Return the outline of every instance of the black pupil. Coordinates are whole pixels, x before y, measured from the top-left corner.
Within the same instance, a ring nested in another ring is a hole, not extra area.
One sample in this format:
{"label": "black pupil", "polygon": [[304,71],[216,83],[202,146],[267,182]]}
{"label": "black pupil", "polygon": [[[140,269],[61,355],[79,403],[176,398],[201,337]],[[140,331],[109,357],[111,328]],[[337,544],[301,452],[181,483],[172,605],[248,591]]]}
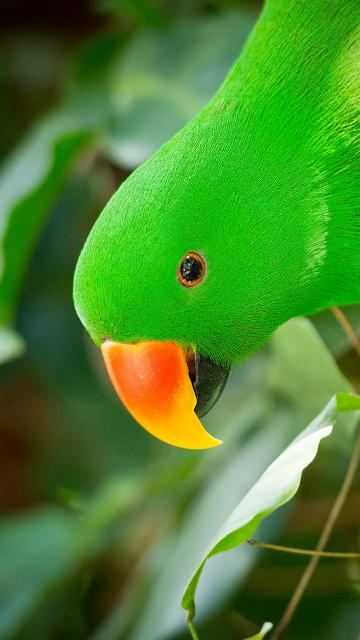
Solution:
{"label": "black pupil", "polygon": [[199,260],[192,256],[188,256],[181,262],[181,275],[184,280],[188,282],[192,282],[197,281],[201,277],[203,270],[203,265]]}

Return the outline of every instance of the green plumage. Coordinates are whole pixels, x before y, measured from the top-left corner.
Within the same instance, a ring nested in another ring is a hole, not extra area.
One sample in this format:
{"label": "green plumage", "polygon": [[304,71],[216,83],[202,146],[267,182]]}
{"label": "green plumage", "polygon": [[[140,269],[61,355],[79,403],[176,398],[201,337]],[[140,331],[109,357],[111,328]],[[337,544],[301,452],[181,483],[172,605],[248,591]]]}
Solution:
{"label": "green plumage", "polygon": [[[358,0],[275,0],[268,2],[244,50],[215,97],[204,110],[142,166],[116,192],[95,225],[81,254],[75,276],[74,294],[77,311],[87,330],[98,344],[104,337],[121,342],[144,340],[169,340],[196,347],[200,352],[223,364],[233,364],[258,349],[281,323],[296,315],[306,315],[331,306],[360,302],[360,4]],[[200,286],[186,290],[177,280],[177,267],[188,251],[198,251],[206,257],[209,272]]]}

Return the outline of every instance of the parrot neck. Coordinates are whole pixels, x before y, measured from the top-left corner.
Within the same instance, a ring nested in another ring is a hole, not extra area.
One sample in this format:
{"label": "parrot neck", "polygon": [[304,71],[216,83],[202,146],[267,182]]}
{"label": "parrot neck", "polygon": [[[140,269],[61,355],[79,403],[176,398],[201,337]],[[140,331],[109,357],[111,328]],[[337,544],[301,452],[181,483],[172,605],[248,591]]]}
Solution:
{"label": "parrot neck", "polygon": [[334,306],[340,306],[360,303],[360,216],[358,215],[356,220],[349,221],[348,228],[343,220],[333,220],[329,225],[326,241],[326,253],[324,259],[315,276],[304,288],[299,297],[299,307],[296,315],[309,315]]}
{"label": "parrot neck", "polygon": [[[235,128],[232,139],[236,141],[236,129],[241,135],[237,163],[246,189],[241,192],[241,248],[244,259],[241,273],[245,272],[246,264],[252,264],[252,290],[271,292],[271,296],[264,297],[277,324],[296,315],[309,315],[328,307],[360,303],[360,188],[359,118],[360,86],[358,79],[360,3],[344,0],[308,2],[304,0],[268,0],[261,18],[248,41],[243,54],[233,68],[213,104],[214,111],[222,109],[222,119],[229,110]],[[262,233],[256,233],[256,256],[251,240],[254,230],[262,229]],[[290,27],[293,33],[292,47],[288,47]],[[231,144],[227,143],[226,153],[230,158]]]}

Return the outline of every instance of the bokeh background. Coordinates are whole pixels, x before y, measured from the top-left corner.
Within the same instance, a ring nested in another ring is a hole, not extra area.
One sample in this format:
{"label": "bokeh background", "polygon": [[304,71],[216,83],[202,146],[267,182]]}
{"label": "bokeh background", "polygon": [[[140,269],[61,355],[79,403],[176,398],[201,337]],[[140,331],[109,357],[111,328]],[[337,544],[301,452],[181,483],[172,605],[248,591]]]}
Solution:
{"label": "bokeh background", "polygon": [[[264,350],[233,372],[227,390],[206,421],[211,432],[225,439],[223,447],[206,453],[175,450],[154,440],[133,422],[118,401],[107,380],[97,350],[90,344],[75,314],[72,302],[72,278],[78,254],[94,221],[112,193],[130,172],[193,116],[214,93],[238,54],[260,11],[262,3],[225,0],[65,0],[61,2],[2,0],[0,31],[0,363],[0,639],[39,640],[178,640],[189,637],[180,603],[181,593],[198,557],[220,524],[268,465],[338,390],[359,389],[360,363],[330,312],[283,327]],[[278,621],[306,563],[307,559],[244,547],[211,559],[201,580],[196,620],[201,640],[240,639],[254,632],[264,620]],[[342,478],[353,446],[353,422],[340,423],[305,476],[297,498],[265,521],[256,537],[281,544],[314,548]],[[290,640],[358,640],[360,636],[360,570],[355,561],[322,560],[286,636]],[[328,548],[343,551],[359,550],[360,483],[357,476]],[[360,328],[359,307],[345,310],[355,327]]]}

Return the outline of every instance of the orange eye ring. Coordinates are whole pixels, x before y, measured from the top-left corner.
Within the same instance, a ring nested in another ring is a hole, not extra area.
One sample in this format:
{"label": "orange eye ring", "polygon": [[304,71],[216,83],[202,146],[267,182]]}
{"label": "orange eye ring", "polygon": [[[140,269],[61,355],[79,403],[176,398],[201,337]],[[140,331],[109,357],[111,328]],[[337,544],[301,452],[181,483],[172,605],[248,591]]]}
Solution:
{"label": "orange eye ring", "polygon": [[184,256],[178,268],[178,280],[185,288],[191,288],[199,285],[203,280],[206,274],[207,265],[203,256],[197,252],[191,251]]}

